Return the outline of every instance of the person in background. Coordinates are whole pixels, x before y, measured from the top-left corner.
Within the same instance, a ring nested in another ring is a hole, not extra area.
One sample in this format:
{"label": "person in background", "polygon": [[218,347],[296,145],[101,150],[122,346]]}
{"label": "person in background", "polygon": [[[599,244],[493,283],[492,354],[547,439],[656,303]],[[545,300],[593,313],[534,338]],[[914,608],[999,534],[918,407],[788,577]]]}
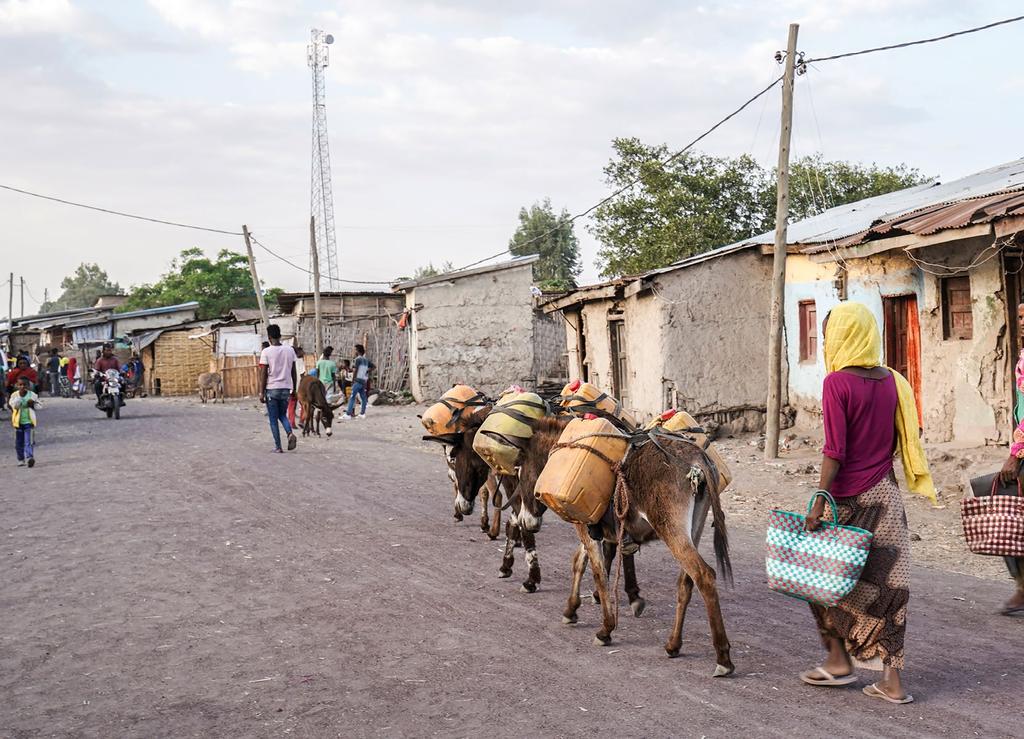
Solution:
{"label": "person in background", "polygon": [[[1022,464],[1024,457],[1024,349],[1022,349],[1015,370],[1016,389],[1013,416],[1015,425],[1009,455],[1000,472],[1000,478],[1004,484],[1011,484],[1016,481],[1020,484],[1024,483]],[[1005,562],[1010,573],[1016,582],[1016,591],[1004,605],[1000,613],[1007,616],[1024,614],[1024,558],[1005,557]],[[1018,326],[1024,331],[1024,302],[1017,307]]]}
{"label": "person in background", "polygon": [[126,366],[130,385],[134,392],[144,397],[146,396],[143,383],[144,375],[144,366],[140,356],[134,351]]}
{"label": "person in background", "polygon": [[346,358],[339,369],[338,378],[340,388],[345,402],[349,400],[354,374],[352,368],[351,361]]}
{"label": "person in background", "polygon": [[35,465],[34,452],[34,431],[37,424],[36,408],[41,407],[37,394],[30,389],[28,377],[20,376],[17,381],[15,392],[11,396],[10,403],[12,414],[12,424],[16,431],[16,453],[19,467],[27,465],[30,469]]}
{"label": "person in background", "polygon": [[359,418],[365,419],[368,400],[367,393],[370,372],[375,366],[365,355],[365,349],[363,345],[355,344],[356,357],[353,364],[353,371],[354,377],[352,391],[348,403],[347,412],[342,416],[342,420],[348,420],[353,417],[356,399],[361,398],[361,410]]}
{"label": "person in background", "polygon": [[93,366],[94,378],[94,390],[98,402],[102,393],[103,383],[103,376],[105,372],[112,369],[121,372],[121,367],[120,362],[114,354],[112,343],[105,343],[102,348]]}
{"label": "person in background", "polygon": [[[293,394],[289,400],[287,411],[287,418],[294,429],[301,423],[301,408],[297,401],[297,394]],[[296,372],[299,379],[307,372],[305,364],[305,354],[304,349],[300,346],[294,346],[293,350],[296,358],[295,363]]]}
{"label": "person in background", "polygon": [[0,409],[6,408],[7,403],[6,380],[6,376],[9,370],[7,353],[1,345],[0,347],[0,378],[3,378],[0,381]]}
{"label": "person in background", "polygon": [[281,344],[281,336],[280,327],[271,323],[267,328],[269,346],[262,350],[259,361],[259,379],[260,401],[266,404],[270,424],[275,445],[274,452],[281,453],[282,449],[278,423],[283,427],[287,436],[289,451],[296,449],[297,440],[287,416],[289,399],[295,397],[297,385],[296,362],[296,355],[292,347]]}
{"label": "person in background", "polygon": [[29,358],[26,356],[20,356],[17,360],[15,368],[8,372],[5,383],[8,394],[14,393],[18,379],[24,377],[28,379],[30,390],[36,391],[38,384],[38,373],[29,365]]}
{"label": "person in background", "polygon": [[317,362],[316,367],[318,377],[324,386],[327,393],[335,392],[337,384],[336,379],[338,370],[336,362],[331,358],[333,353],[333,346],[326,346],[321,357]]}
{"label": "person in background", "polygon": [[52,348],[49,356],[46,362],[46,368],[48,383],[49,394],[54,397],[60,395],[59,377],[60,373],[61,361],[57,348]]}
{"label": "person in background", "polygon": [[[823,382],[822,403],[825,442],[818,489],[828,492],[836,499],[838,523],[872,531],[872,546],[862,573],[853,590],[833,607],[811,606],[827,655],[823,664],[800,675],[801,681],[814,686],[838,687],[855,683],[854,660],[864,668],[882,670],[882,679],[863,688],[864,695],[901,705],[914,701],[902,686],[901,673],[904,669],[904,642],[910,578],[910,534],[901,495],[894,475],[893,456],[898,447],[910,490],[935,500],[935,491],[924,455],[914,393],[907,379],[881,364],[881,336],[874,317],[865,305],[847,300],[832,310],[823,321],[825,367],[828,373]],[[818,497],[806,519],[806,529],[813,532],[822,524],[826,499]]]}
{"label": "person in background", "polygon": [[76,357],[73,356],[68,359],[66,370],[71,389],[72,398],[81,398],[81,385],[80,368]]}

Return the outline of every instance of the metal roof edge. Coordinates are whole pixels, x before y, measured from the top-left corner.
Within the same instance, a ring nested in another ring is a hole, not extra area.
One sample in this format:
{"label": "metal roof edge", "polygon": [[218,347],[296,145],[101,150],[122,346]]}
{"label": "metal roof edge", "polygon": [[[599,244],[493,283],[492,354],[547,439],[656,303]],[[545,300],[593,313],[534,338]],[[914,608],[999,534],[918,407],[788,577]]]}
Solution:
{"label": "metal roof edge", "polygon": [[532,264],[540,259],[540,254],[533,254],[491,265],[445,273],[417,280],[410,280],[392,284],[392,292],[399,292],[436,283],[454,280],[495,271],[500,271]]}

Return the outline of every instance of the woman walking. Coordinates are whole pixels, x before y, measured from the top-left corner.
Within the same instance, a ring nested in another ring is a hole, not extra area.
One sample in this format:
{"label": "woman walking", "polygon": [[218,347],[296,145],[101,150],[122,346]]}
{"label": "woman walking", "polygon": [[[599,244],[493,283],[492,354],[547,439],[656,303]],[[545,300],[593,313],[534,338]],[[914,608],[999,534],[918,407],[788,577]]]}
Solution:
{"label": "woman walking", "polygon": [[[862,689],[866,695],[899,704],[913,701],[902,685],[907,604],[909,600],[910,540],[906,516],[893,468],[894,453],[899,450],[910,490],[935,499],[935,493],[922,447],[914,392],[905,378],[881,364],[881,338],[875,319],[865,305],[845,301],[830,312],[823,324],[825,365],[829,374],[824,379],[822,401],[825,440],[819,487],[832,494],[838,505],[838,523],[862,528],[873,532],[872,546],[860,580],[849,595],[832,608],[810,605],[828,656],[822,665],[799,675],[806,684],[833,687],[855,683],[854,660],[861,666],[883,670],[882,679]],[[807,519],[807,529],[816,530],[824,515],[825,500],[819,497]]]}
{"label": "woman walking", "polygon": [[[1010,484],[1021,480],[1022,464],[1024,457],[1024,349],[1022,349],[1015,371],[1016,389],[1013,415],[1015,426],[1008,459],[999,473],[1003,483]],[[1016,591],[1003,607],[1002,615],[1013,615],[1024,614],[1024,558],[1005,557],[1009,572],[1016,582]],[[1024,332],[1024,302],[1017,307],[1018,327]]]}

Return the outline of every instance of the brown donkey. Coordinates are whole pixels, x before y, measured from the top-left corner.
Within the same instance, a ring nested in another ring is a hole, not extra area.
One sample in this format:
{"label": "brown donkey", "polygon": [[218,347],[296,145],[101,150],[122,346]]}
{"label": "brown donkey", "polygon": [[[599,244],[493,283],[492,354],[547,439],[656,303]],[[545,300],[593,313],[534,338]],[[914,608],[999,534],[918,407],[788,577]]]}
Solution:
{"label": "brown donkey", "polygon": [[[701,449],[693,443],[662,433],[646,443],[632,447],[619,466],[620,481],[617,493],[620,512],[624,505],[624,529],[639,541],[643,539],[648,524],[665,543],[680,565],[675,619],[665,650],[671,658],[679,655],[683,623],[695,582],[705,603],[717,658],[715,677],[730,675],[735,670],[730,655],[730,648],[720,608],[715,572],[699,554],[697,547],[708,510],[712,512],[714,531],[714,549],[719,572],[728,581],[733,580],[724,513],[721,506],[718,473]],[[617,615],[607,594],[607,580],[603,577],[595,577],[602,601],[603,623],[595,638],[597,644],[608,645],[617,621]],[[583,525],[576,525],[577,533],[595,572],[601,564],[601,552]],[[582,575],[584,565],[574,560],[574,584]]]}
{"label": "brown donkey", "polygon": [[[533,422],[534,431],[523,452],[517,478],[502,478],[513,510],[506,528],[506,545],[500,572],[500,577],[509,577],[512,573],[515,546],[520,545],[524,548],[529,569],[528,577],[521,587],[526,592],[534,592],[541,579],[539,562],[536,552],[535,533],[540,529],[543,515],[548,508],[533,494],[536,482],[571,415],[540,418]],[[584,526],[584,534],[598,552],[600,565],[593,566],[595,582],[599,583],[606,579],[617,551],[614,529],[605,527],[603,542],[593,542]],[[647,604],[640,595],[636,579],[634,557],[630,554],[622,556],[622,564],[625,576],[625,587],[633,614],[639,618]],[[580,604],[579,589],[587,558],[578,551],[573,556],[574,577],[572,594],[563,615],[563,622],[568,624],[577,623],[576,613]],[[636,524],[635,541],[641,542],[654,538],[654,532],[641,521]],[[575,577],[578,562],[583,562],[583,569]],[[597,594],[594,599],[603,600]],[[606,594],[599,586],[602,595]]]}
{"label": "brown donkey", "polygon": [[[487,465],[472,448],[473,439],[482,421],[482,417],[462,432],[435,436],[423,436],[424,440],[437,442],[443,445],[446,464],[455,495],[454,518],[459,521],[473,512],[478,494],[481,500],[481,512],[480,527],[493,541],[500,534],[502,495],[496,477]],[[492,500],[494,505],[493,521],[489,511],[489,504]]]}

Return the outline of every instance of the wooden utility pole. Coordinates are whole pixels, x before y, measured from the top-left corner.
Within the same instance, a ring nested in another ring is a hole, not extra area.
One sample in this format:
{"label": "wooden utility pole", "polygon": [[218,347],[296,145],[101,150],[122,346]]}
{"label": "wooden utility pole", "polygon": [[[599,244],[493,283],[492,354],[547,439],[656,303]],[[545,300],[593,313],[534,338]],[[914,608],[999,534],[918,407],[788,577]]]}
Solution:
{"label": "wooden utility pole", "polygon": [[315,335],[314,340],[314,349],[316,358],[318,362],[323,351],[322,319],[320,285],[319,256],[316,242],[315,219],[312,215],[310,221],[310,243],[313,278],[314,306],[315,311],[314,328]]}
{"label": "wooden utility pole", "polygon": [[9,297],[8,320],[8,329],[10,333],[13,328],[13,288],[14,290],[13,272],[11,272],[9,282]]}
{"label": "wooden utility pole", "polygon": [[264,297],[258,276],[251,243],[250,234],[246,225],[242,224],[242,230],[247,251],[249,267],[253,283],[254,290],[256,294],[261,315],[262,326],[261,335],[265,336],[269,322]]}
{"label": "wooden utility pole", "polygon": [[19,316],[24,318],[24,301],[25,283],[24,278],[25,277],[21,276],[20,281],[20,311]]}
{"label": "wooden utility pole", "polygon": [[777,205],[775,230],[769,342],[769,384],[767,402],[765,452],[765,458],[770,460],[778,457],[782,390],[782,361],[785,299],[785,282],[788,214],[789,210],[789,163],[797,41],[799,25],[790,23],[783,81],[781,123],[777,172]]}

